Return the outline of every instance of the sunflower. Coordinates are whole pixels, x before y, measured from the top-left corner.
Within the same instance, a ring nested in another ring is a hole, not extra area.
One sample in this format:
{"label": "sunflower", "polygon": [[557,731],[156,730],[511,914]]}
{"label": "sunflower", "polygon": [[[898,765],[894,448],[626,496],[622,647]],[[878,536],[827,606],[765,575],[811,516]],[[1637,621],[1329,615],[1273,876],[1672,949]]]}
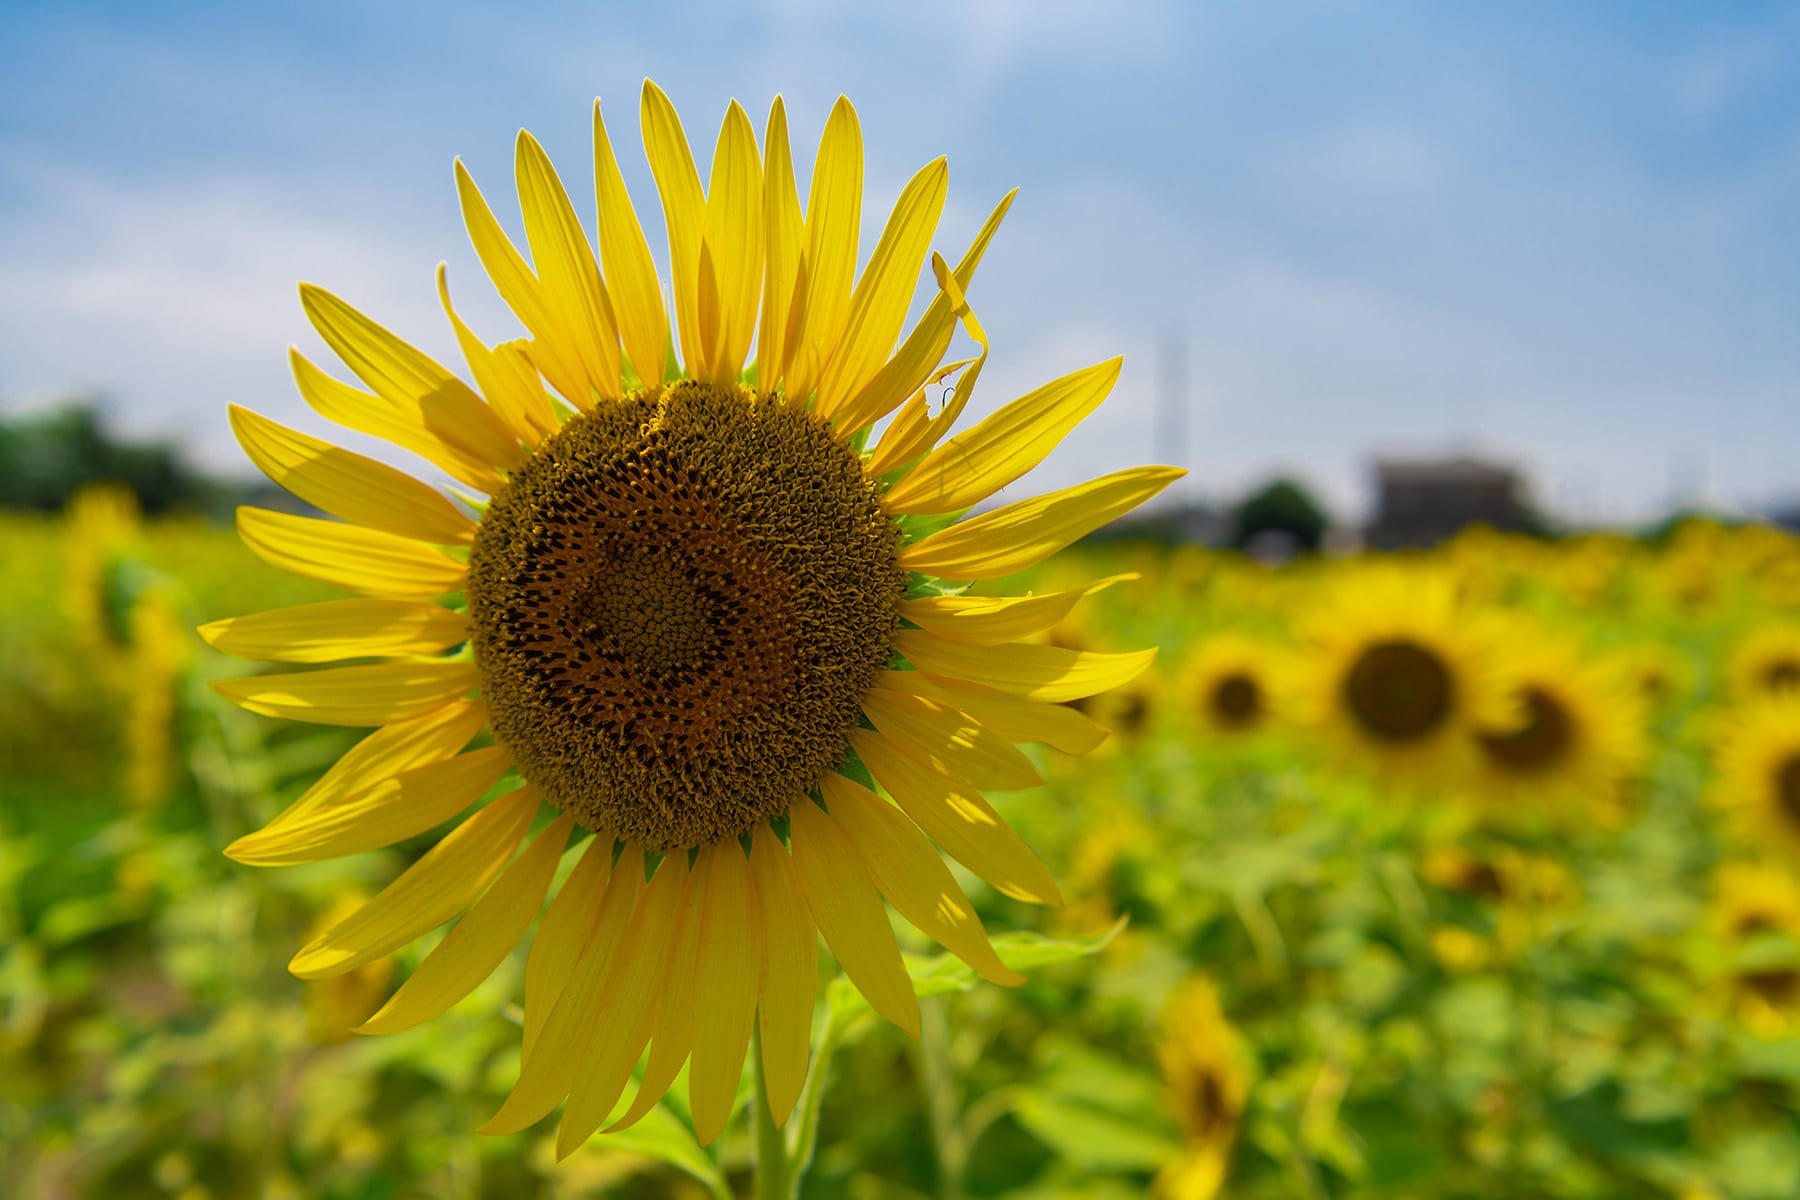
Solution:
{"label": "sunflower", "polygon": [[1111,735],[1108,744],[1123,749],[1137,744],[1155,728],[1161,706],[1162,686],[1153,674],[1146,673],[1128,684],[1096,697],[1086,710],[1091,717]]}
{"label": "sunflower", "polygon": [[1389,782],[1424,788],[1447,788],[1466,780],[1474,768],[1471,729],[1505,724],[1513,713],[1497,663],[1492,619],[1457,603],[1451,578],[1430,568],[1384,564],[1350,571],[1316,599],[1300,630],[1305,652],[1294,676],[1292,696],[1297,720],[1312,727],[1337,756],[1370,767]]}
{"label": "sunflower", "polygon": [[1732,861],[1721,864],[1716,871],[1711,921],[1717,940],[1723,943],[1737,943],[1759,934],[1778,933],[1800,941],[1800,883],[1787,868],[1765,862]]}
{"label": "sunflower", "polygon": [[1486,725],[1474,733],[1480,767],[1471,789],[1497,811],[1512,814],[1526,808],[1554,817],[1605,815],[1618,803],[1621,787],[1641,765],[1645,752],[1643,705],[1627,677],[1608,662],[1587,657],[1572,642],[1520,619],[1511,622],[1506,642],[1510,649],[1507,675],[1515,702],[1515,719],[1505,725]]}
{"label": "sunflower", "polygon": [[1192,726],[1210,740],[1234,740],[1266,730],[1275,719],[1282,661],[1278,648],[1236,632],[1225,632],[1203,640],[1191,654],[1182,673],[1180,692]]}
{"label": "sunflower", "polygon": [[[1085,654],[1020,641],[1062,620],[1087,589],[1025,597],[971,597],[944,583],[1011,576],[1156,494],[1182,471],[1142,467],[965,518],[962,514],[1036,465],[1113,387],[1117,358],[1054,380],[946,442],[988,353],[964,292],[1012,197],[1001,201],[955,269],[931,255],[938,291],[903,341],[899,337],[946,193],[942,158],[912,176],[857,279],[863,150],[855,110],[841,97],[827,121],[803,214],[779,98],[760,148],[742,107],[729,106],[704,190],[674,107],[646,81],[640,119],[669,234],[674,321],[595,103],[598,260],[540,144],[520,134],[515,169],[530,260],[507,237],[466,168],[455,169],[464,218],[486,272],[530,335],[490,347],[454,312],[440,265],[438,289],[475,387],[320,287],[300,289],[312,325],[368,390],[340,381],[292,351],[299,391],[322,416],[419,454],[456,481],[463,503],[404,473],[240,409],[231,420],[245,451],[273,480],[341,521],[240,509],[241,536],[269,562],[363,595],[207,625],[212,645],[246,657],[298,663],[380,661],[221,682],[222,694],[265,716],[376,728],[272,824],[229,847],[246,864],[300,863],[387,846],[464,817],[376,898],[301,948],[289,968],[307,980],[345,973],[465,914],[361,1032],[397,1032],[440,1014],[487,976],[534,920],[572,838],[583,841],[535,936],[525,971],[523,1057],[519,1080],[486,1132],[518,1131],[565,1103],[557,1153],[642,1117],[687,1064],[694,1127],[710,1143],[729,1118],[754,1027],[771,1115],[784,1121],[806,1075],[818,935],[878,1013],[916,1034],[917,1007],[882,900],[994,982],[1014,983],[934,843],[1012,898],[1057,903],[1055,878],[983,798],[982,789],[1035,786],[1039,776],[1014,742],[1090,750],[1103,733],[1060,703],[1130,681],[1155,653]],[[958,321],[982,350],[969,363],[939,366]],[[942,411],[930,412],[925,387],[965,367]],[[647,1046],[642,1082],[628,1108],[621,1099]]]}
{"label": "sunflower", "polygon": [[1800,1020],[1800,886],[1786,868],[1767,863],[1727,862],[1717,870],[1710,918],[1715,948],[1724,954],[1719,981],[1719,996],[1749,1030],[1761,1037],[1789,1037]]}
{"label": "sunflower", "polygon": [[1615,652],[1615,660],[1650,712],[1660,712],[1673,707],[1684,699],[1693,689],[1693,668],[1689,658],[1676,647],[1664,642],[1643,642]]}
{"label": "sunflower", "polygon": [[1156,1177],[1156,1194],[1170,1200],[1210,1200],[1220,1192],[1229,1170],[1231,1155],[1249,1087],[1244,1040],[1224,1017],[1215,988],[1205,977],[1195,977],[1178,987],[1166,1010],[1159,1056],[1170,1103],[1185,1144],[1182,1153]]}
{"label": "sunflower", "polygon": [[1470,848],[1450,844],[1433,846],[1423,858],[1420,872],[1423,878],[1445,894],[1451,921],[1433,928],[1431,939],[1434,952],[1443,965],[1458,970],[1477,970],[1497,960],[1511,960],[1542,939],[1579,905],[1579,885],[1567,868],[1554,858],[1526,853],[1512,846]]}
{"label": "sunflower", "polygon": [[1721,724],[1715,758],[1714,802],[1731,813],[1740,835],[1750,845],[1791,855],[1800,851],[1800,693],[1784,693],[1759,700],[1729,714]]}
{"label": "sunflower", "polygon": [[1735,644],[1726,665],[1726,679],[1730,695],[1740,701],[1780,692],[1800,692],[1800,627],[1789,625],[1765,625],[1752,630]]}

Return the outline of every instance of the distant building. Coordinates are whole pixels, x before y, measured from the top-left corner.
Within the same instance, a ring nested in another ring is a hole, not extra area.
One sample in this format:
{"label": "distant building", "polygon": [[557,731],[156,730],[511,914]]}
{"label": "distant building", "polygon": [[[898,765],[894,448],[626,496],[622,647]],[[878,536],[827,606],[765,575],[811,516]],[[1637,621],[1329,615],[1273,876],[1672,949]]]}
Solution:
{"label": "distant building", "polygon": [[1468,524],[1483,524],[1505,531],[1526,531],[1536,528],[1536,520],[1525,498],[1522,478],[1514,468],[1463,456],[1439,459],[1380,459],[1375,462],[1376,494],[1375,515],[1365,536],[1368,546],[1378,548],[1433,545],[1451,537]]}

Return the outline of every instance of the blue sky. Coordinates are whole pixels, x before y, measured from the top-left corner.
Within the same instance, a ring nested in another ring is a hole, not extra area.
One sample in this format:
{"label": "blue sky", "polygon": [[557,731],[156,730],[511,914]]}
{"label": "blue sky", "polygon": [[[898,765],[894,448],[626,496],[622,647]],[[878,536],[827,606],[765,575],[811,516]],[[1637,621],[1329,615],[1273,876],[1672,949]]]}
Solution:
{"label": "blue sky", "polygon": [[[783,92],[803,165],[840,90],[858,105],[868,153],[865,226],[884,214],[911,170],[941,152],[950,156],[951,196],[937,243],[952,258],[1008,187],[1023,190],[970,295],[994,342],[980,403],[988,409],[1053,376],[1119,352],[1127,367],[1113,398],[1020,492],[1147,460],[1189,465],[1188,495],[1226,496],[1277,470],[1299,472],[1350,513],[1366,504],[1370,454],[1473,450],[1524,462],[1548,504],[1578,517],[1636,519],[1681,491],[1749,508],[1800,495],[1800,14],[1795,5],[1077,4],[1067,2],[538,6],[394,5],[13,4],[0,1],[0,405],[27,406],[78,387],[103,389],[128,428],[176,435],[205,463],[237,468],[223,407],[232,400],[321,432],[292,389],[284,346],[318,350],[292,288],[302,277],[327,285],[450,362],[456,359],[431,283],[443,259],[460,305],[491,339],[515,330],[480,275],[456,210],[449,164],[459,153],[505,213],[514,132],[525,125],[544,141],[579,201],[590,194],[589,104],[599,95],[642,215],[656,210],[636,134],[637,88],[648,74],[671,94],[703,159],[729,97],[742,100],[759,129],[773,94]],[[1185,345],[1190,406],[1182,445],[1158,435],[1158,345]]]}

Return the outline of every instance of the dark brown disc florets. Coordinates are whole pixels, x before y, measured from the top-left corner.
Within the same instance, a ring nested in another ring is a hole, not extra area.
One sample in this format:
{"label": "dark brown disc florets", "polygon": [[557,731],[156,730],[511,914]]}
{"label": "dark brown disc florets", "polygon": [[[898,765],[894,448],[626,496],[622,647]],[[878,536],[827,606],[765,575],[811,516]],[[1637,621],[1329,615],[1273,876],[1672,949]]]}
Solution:
{"label": "dark brown disc florets", "polygon": [[1451,718],[1455,701],[1453,677],[1441,657],[1431,649],[1410,640],[1398,639],[1371,644],[1355,659],[1343,682],[1343,695],[1349,709],[1366,731],[1380,740],[1393,743],[1413,742],[1431,737]]}
{"label": "dark brown disc florets", "polygon": [[549,801],[590,828],[668,850],[734,837],[779,814],[841,760],[865,695],[887,664],[905,577],[897,562],[899,537],[858,457],[819,418],[744,388],[684,381],[577,414],[546,442],[491,501],[471,551],[468,594],[475,650],[495,734]]}

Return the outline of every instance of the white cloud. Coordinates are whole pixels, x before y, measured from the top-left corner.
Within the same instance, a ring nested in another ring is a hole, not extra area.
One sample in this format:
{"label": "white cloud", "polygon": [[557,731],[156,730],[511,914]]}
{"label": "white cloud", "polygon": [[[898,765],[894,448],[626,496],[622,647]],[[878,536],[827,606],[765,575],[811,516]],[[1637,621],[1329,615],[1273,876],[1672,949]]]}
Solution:
{"label": "white cloud", "polygon": [[[297,203],[294,193],[241,177],[202,178],[174,187],[131,186],[101,177],[12,163],[5,173],[30,208],[14,220],[16,252],[0,266],[0,328],[4,328],[6,375],[0,382],[9,402],[40,401],[75,389],[94,390],[125,403],[113,410],[130,431],[178,437],[185,448],[210,465],[244,469],[227,430],[223,406],[237,401],[285,420],[310,421],[288,375],[284,348],[292,341],[310,352],[324,350],[305,322],[294,286],[302,278],[320,282],[434,354],[454,355],[454,346],[431,284],[438,248],[410,229],[373,231],[334,220],[329,213]],[[457,300],[466,313],[493,312],[468,273],[463,271]]]}

